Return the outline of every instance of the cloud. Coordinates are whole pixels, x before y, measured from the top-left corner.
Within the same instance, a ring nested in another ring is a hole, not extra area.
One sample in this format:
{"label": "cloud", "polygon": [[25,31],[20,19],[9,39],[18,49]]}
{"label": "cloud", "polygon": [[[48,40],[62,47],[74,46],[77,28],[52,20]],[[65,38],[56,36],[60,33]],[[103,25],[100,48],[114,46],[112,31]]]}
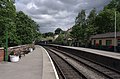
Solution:
{"label": "cloud", "polygon": [[85,9],[87,13],[88,14],[91,9],[95,8],[99,11],[100,10],[105,6],[103,5],[107,5],[111,0],[16,0],[16,3],[15,3],[17,11],[22,11],[26,13],[28,15],[40,25],[40,31],[42,32],[46,32],[53,31],[57,28],[59,28],[57,27],[64,29],[62,30],[66,30],[74,25],[75,18],[79,12],[83,9]]}

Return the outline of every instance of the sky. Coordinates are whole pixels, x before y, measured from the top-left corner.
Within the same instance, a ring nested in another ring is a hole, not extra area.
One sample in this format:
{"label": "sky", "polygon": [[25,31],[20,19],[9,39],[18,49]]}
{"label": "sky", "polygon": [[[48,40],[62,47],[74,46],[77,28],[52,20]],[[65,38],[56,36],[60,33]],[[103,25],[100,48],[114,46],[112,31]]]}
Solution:
{"label": "sky", "polygon": [[54,32],[55,29],[60,28],[63,30],[66,30],[70,28],[74,25],[75,19],[78,14],[82,9],[86,10],[86,15],[88,15],[90,11],[95,7],[98,12],[103,9],[104,6],[108,4],[111,0],[16,0],[16,3],[15,3],[17,11],[22,11],[29,16],[36,22],[39,24],[40,28],[39,27],[41,33],[50,32]]}

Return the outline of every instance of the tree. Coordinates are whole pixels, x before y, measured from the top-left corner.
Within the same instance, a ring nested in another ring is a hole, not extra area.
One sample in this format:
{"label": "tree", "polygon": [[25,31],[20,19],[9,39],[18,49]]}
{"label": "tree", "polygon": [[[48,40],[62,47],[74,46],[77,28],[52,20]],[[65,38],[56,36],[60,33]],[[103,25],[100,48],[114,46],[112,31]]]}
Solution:
{"label": "tree", "polygon": [[[115,18],[115,9],[106,9],[102,11],[101,11],[97,17],[96,18],[95,22],[95,26],[97,26],[97,33],[101,33],[114,32],[114,28],[115,24],[114,26]],[[117,18],[117,21],[119,24],[118,20]],[[119,12],[116,13],[119,14]],[[117,27],[119,27],[118,25]],[[118,16],[118,15],[117,14],[117,16]]]}
{"label": "tree", "polygon": [[60,34],[63,30],[61,28],[57,28],[55,31],[55,34]]}
{"label": "tree", "polygon": [[63,45],[64,43],[65,45],[64,38],[64,34],[59,34],[59,36],[55,39],[54,43]]}
{"label": "tree", "polygon": [[37,22],[34,22],[31,18],[26,15],[21,11],[19,12],[17,12],[16,23],[17,31],[17,35],[22,45],[23,44],[28,44],[33,42],[33,40],[34,42],[36,38],[38,34],[37,30],[38,32],[38,28],[39,26],[35,23]]}
{"label": "tree", "polygon": [[80,27],[78,26],[73,26],[72,28],[71,35],[76,41],[81,40],[84,36],[82,35],[84,35],[82,30],[84,30]]}
{"label": "tree", "polygon": [[42,38],[42,34],[39,32],[37,32],[36,35],[35,39],[35,43],[38,43]]}
{"label": "tree", "polygon": [[53,37],[54,35],[54,33],[52,32],[47,32],[49,33],[44,33],[42,34],[44,38],[49,37]]}
{"label": "tree", "polygon": [[1,0],[0,3],[0,46],[4,46],[5,44],[5,39],[6,31],[8,31],[8,43],[9,47],[11,45],[17,44],[18,42],[17,36],[16,33],[16,27],[15,23],[16,11],[14,4],[13,6],[13,1],[9,0]]}
{"label": "tree", "polygon": [[86,35],[88,40],[90,36],[94,34],[96,34],[96,32],[95,21],[97,14],[96,13],[96,9],[94,7],[93,11],[92,9],[88,16],[86,20],[87,22],[86,34],[87,33]]}
{"label": "tree", "polygon": [[25,44],[32,43],[34,41],[41,35],[38,31],[39,25],[34,22],[31,18],[26,15],[21,11],[20,12],[16,12],[16,10],[14,4],[15,1],[13,0],[1,0],[0,3],[0,46],[5,46],[5,42],[7,31],[8,33],[8,46],[13,46],[21,44]]}
{"label": "tree", "polygon": [[85,17],[86,18],[85,10],[81,10],[81,12],[77,14],[79,15],[77,16],[75,21],[75,25],[77,25],[82,26],[80,25],[85,25],[86,21]]}
{"label": "tree", "polygon": [[112,0],[107,6],[106,5],[104,9],[115,9],[120,12],[120,0]]}
{"label": "tree", "polygon": [[84,41],[85,37],[85,33],[86,23],[86,17],[85,10],[83,10],[79,13],[78,14],[77,18],[76,16],[75,24],[72,29],[71,35],[73,39],[74,37],[73,41],[74,39],[74,42],[80,43],[81,41],[82,46],[85,42]]}
{"label": "tree", "polygon": [[91,11],[86,19],[85,10],[83,10],[79,13],[78,14],[78,15],[75,20],[75,24],[72,29],[71,35],[74,40],[74,42],[80,42],[82,46],[83,45],[88,45],[89,43],[90,36],[96,34],[111,32],[114,32],[114,28],[115,24],[114,26],[115,18],[115,10],[117,13],[117,31],[120,31],[120,0],[113,0],[110,2],[111,3],[106,6],[105,7],[100,13],[99,12],[97,16],[96,11],[95,9],[91,10]]}
{"label": "tree", "polygon": [[87,24],[90,25],[94,25],[97,14],[96,13],[96,9],[94,7],[93,11],[92,9],[87,18]]}
{"label": "tree", "polygon": [[117,22],[116,20],[117,26],[117,32],[120,32],[120,12],[117,12],[117,17],[116,15]]}

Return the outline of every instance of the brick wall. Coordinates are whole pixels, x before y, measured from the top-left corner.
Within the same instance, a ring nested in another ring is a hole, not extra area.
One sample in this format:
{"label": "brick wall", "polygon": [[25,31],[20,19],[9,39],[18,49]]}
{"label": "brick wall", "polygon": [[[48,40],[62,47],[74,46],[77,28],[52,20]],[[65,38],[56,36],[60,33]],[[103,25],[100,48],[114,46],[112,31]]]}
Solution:
{"label": "brick wall", "polygon": [[[15,51],[16,52],[20,52],[18,51],[23,52],[29,52],[29,48],[32,48],[30,47],[34,48],[34,44],[27,44],[29,45],[24,45],[11,47],[8,48],[8,54],[9,56],[10,52]],[[4,53],[5,55],[4,50],[3,48],[0,48],[0,62],[4,60]]]}
{"label": "brick wall", "polygon": [[0,62],[4,60],[4,49],[2,48],[0,48]]}

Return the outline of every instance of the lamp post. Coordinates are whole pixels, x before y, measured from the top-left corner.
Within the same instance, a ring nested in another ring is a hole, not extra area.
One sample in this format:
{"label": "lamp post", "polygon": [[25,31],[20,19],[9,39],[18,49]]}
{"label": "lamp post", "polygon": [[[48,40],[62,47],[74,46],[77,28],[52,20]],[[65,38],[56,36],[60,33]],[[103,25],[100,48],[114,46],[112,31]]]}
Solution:
{"label": "lamp post", "polygon": [[[8,61],[8,36],[7,25],[5,28],[5,41],[6,39],[5,45],[5,49],[4,47],[5,51],[5,61]],[[5,4],[1,4],[1,6],[5,9],[6,9],[6,5]]]}
{"label": "lamp post", "polygon": [[8,61],[8,29],[7,26],[5,32],[6,30],[6,44],[5,49],[6,47],[5,51],[6,49],[5,54],[5,61]]}
{"label": "lamp post", "polygon": [[[117,20],[116,17],[117,13],[116,15],[116,9],[115,10],[115,27],[114,31],[115,29],[114,34],[114,38],[115,36],[114,41],[114,46],[115,44],[114,48],[114,52],[118,51],[116,49],[117,44],[117,40],[116,36],[117,38],[116,27],[116,23],[117,25],[116,20]],[[117,7],[119,4],[119,3],[118,1],[115,5],[115,8],[117,8]]]}
{"label": "lamp post", "polygon": [[[5,48],[5,61],[8,61],[8,25],[6,25],[6,30],[5,30],[6,32],[5,37],[6,35],[6,39]],[[9,0],[8,0],[9,2],[11,1]],[[8,16],[9,18],[9,13]]]}
{"label": "lamp post", "polygon": [[115,44],[114,48],[114,52],[116,52],[117,41],[116,36],[117,38],[116,27],[116,10],[115,13],[115,27],[114,31],[115,29],[114,35],[115,39],[114,37],[114,46]]}

